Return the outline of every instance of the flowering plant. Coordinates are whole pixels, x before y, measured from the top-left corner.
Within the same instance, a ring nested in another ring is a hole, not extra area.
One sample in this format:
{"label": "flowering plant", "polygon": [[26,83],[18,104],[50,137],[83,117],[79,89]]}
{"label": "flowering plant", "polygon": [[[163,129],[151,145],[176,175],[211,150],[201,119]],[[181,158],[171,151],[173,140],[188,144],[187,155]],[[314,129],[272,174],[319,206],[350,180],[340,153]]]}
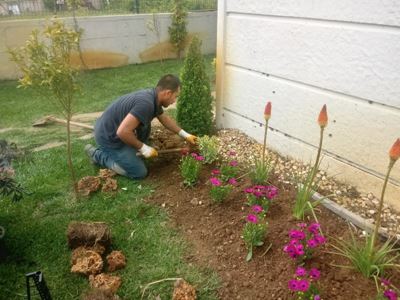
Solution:
{"label": "flowering plant", "polygon": [[220,168],[220,176],[222,180],[226,182],[227,181],[232,178],[236,178],[238,174],[238,161],[233,158],[237,155],[236,154],[234,151],[229,151],[228,154],[232,159],[226,164],[223,164]]}
{"label": "flowering plant", "polygon": [[[350,260],[354,268],[362,273],[366,277],[381,276],[385,269],[392,268],[399,269],[400,265],[395,262],[400,256],[400,248],[398,248],[395,236],[388,239],[382,245],[378,245],[377,242],[381,221],[385,192],[390,173],[395,163],[400,157],[400,139],[397,139],[389,151],[389,163],[381,194],[377,217],[373,233],[365,237],[365,241],[361,243],[354,237],[354,233],[350,230],[351,236],[351,240],[336,240],[336,244],[331,246],[336,250],[332,253],[345,257]],[[349,266],[341,266],[345,268]]]}
{"label": "flowering plant", "polygon": [[249,175],[251,180],[253,184],[265,184],[268,179],[274,168],[274,166],[271,159],[267,159],[266,161],[260,160],[256,160],[255,163],[254,168],[250,171]]}
{"label": "flowering plant", "polygon": [[231,178],[229,179],[227,184],[222,181],[219,177],[221,175],[221,171],[217,169],[216,169],[212,171],[213,178],[212,176],[210,179],[211,187],[210,191],[210,195],[214,203],[221,203],[225,199],[232,189],[232,185],[233,186],[237,184],[237,182],[235,178]]}
{"label": "flowering plant", "polygon": [[377,287],[378,291],[377,300],[385,300],[387,299],[392,300],[396,300],[398,299],[398,295],[396,291],[395,292],[395,288],[388,279],[380,278],[380,288],[378,285],[377,281],[377,277],[374,277]]}
{"label": "flowering plant", "polygon": [[247,215],[247,222],[244,227],[243,232],[243,238],[247,248],[248,252],[246,257],[246,261],[251,261],[253,254],[253,247],[258,246],[262,246],[264,243],[264,237],[266,233],[267,229],[267,223],[265,220],[265,212],[260,205],[252,205],[252,214]]}
{"label": "flowering plant", "polygon": [[278,190],[275,186],[270,185],[272,186],[255,185],[255,186],[248,188],[245,189],[246,197],[247,197],[248,205],[261,205],[265,212],[267,212],[269,208],[271,200],[277,196]]}
{"label": "flowering plant", "polygon": [[325,104],[321,110],[317,121],[320,127],[320,137],[318,150],[316,160],[313,167],[309,172],[304,183],[298,185],[298,191],[296,195],[295,204],[293,208],[293,214],[295,218],[299,220],[304,218],[305,213],[308,211],[314,212],[314,208],[324,199],[311,203],[310,200],[312,196],[318,187],[318,181],[317,184],[314,180],[318,171],[321,162],[320,159],[322,147],[324,132],[328,122],[327,108]]}
{"label": "flowering plant", "polygon": [[211,163],[217,160],[218,156],[218,141],[216,136],[208,137],[210,136],[205,135],[201,137],[198,137],[197,142],[199,146],[200,152],[200,154],[205,157],[204,158],[205,163]]}
{"label": "flowering plant", "polygon": [[198,179],[201,168],[201,162],[204,161],[204,157],[195,153],[190,153],[192,154],[185,154],[182,156],[180,168],[182,177],[183,177],[184,181],[183,181],[185,185],[190,186],[191,186],[195,185]]}
{"label": "flowering plant", "polygon": [[316,285],[316,281],[320,278],[320,272],[317,268],[312,268],[308,271],[303,267],[297,267],[295,274],[296,279],[293,279],[288,282],[288,286],[290,290],[296,292],[298,300],[312,299],[313,300],[320,300],[321,298],[319,294],[319,291]]}
{"label": "flowering plant", "polygon": [[325,244],[326,240],[324,236],[320,233],[320,223],[313,223],[309,226],[305,223],[298,224],[299,230],[295,229],[289,232],[289,236],[291,239],[289,243],[285,245],[283,251],[288,254],[291,258],[296,259],[302,262],[312,257],[313,250],[319,246]]}

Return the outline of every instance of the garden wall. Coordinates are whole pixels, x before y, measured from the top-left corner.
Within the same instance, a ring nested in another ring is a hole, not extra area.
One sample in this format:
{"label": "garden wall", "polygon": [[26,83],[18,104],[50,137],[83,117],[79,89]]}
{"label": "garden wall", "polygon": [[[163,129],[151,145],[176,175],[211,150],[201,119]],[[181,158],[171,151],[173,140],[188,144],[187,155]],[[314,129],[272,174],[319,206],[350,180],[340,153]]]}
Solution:
{"label": "garden wall", "polygon": [[[84,30],[81,47],[85,64],[91,69],[113,67],[136,63],[140,63],[157,60],[161,57],[166,58],[175,58],[176,55],[169,41],[168,28],[171,22],[171,14],[141,14],[137,15],[82,17],[77,18],[79,27]],[[23,45],[28,38],[33,29],[42,27],[47,21],[40,19],[16,20],[0,22],[0,79],[14,79],[18,76],[15,64],[9,60],[9,56],[7,52],[8,47],[18,47]],[[214,10],[210,12],[202,12],[188,13],[188,28],[189,36],[198,35],[203,41],[202,50],[204,54],[215,53],[217,14]],[[155,30],[151,30],[153,23],[158,24],[159,32],[159,38]],[[79,54],[73,58],[75,63],[80,64]],[[68,24],[73,26],[73,19],[65,18]]]}
{"label": "garden wall", "polygon": [[[319,1],[219,0],[217,56],[217,125],[222,128],[239,128],[262,143],[264,129],[263,110],[267,100],[272,102],[272,117],[269,123],[270,128],[268,145],[282,154],[313,163],[319,139],[319,127],[316,120],[323,104],[328,104],[329,124],[325,131],[323,168],[327,169],[329,174],[356,186],[363,192],[372,192],[379,197],[388,163],[388,151],[400,134],[400,1],[354,0]],[[387,196],[387,201],[400,211],[400,163],[393,169]]]}

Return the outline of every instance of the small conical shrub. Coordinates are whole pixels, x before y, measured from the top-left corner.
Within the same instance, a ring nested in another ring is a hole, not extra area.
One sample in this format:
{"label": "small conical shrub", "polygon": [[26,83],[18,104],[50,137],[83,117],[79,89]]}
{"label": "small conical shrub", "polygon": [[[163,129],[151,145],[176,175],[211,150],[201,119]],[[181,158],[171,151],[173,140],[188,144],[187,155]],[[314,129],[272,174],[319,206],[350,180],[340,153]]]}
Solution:
{"label": "small conical shrub", "polygon": [[212,110],[212,97],[210,91],[210,84],[209,79],[206,73],[205,64],[201,52],[201,41],[196,37],[194,37],[189,47],[189,50],[185,60],[183,69],[181,75],[181,79],[182,83],[180,96],[177,105],[177,121],[186,131],[200,136],[205,135],[209,135],[212,129],[212,121],[213,117]]}

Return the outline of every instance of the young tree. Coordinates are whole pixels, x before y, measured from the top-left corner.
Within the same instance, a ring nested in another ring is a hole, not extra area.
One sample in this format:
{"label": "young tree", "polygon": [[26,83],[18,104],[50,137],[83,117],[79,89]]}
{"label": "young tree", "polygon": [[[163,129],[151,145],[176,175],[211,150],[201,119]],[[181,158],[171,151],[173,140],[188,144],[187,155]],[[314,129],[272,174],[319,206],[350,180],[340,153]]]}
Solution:
{"label": "young tree", "polygon": [[172,23],[168,30],[170,37],[170,41],[176,50],[178,58],[181,58],[181,54],[185,47],[185,43],[187,35],[186,24],[187,26],[186,16],[187,18],[187,12],[184,6],[184,0],[174,0],[173,12],[172,17]]}
{"label": "young tree", "polygon": [[183,69],[181,75],[182,84],[180,96],[177,105],[177,121],[185,129],[198,135],[209,135],[211,131],[213,122],[212,105],[212,97],[210,91],[210,83],[205,68],[205,64],[201,52],[201,41],[196,37],[194,37],[189,47],[189,51],[185,60]]}
{"label": "young tree", "polygon": [[34,30],[29,39],[24,46],[18,49],[9,50],[13,61],[16,62],[23,75],[19,81],[21,87],[30,87],[37,88],[46,94],[50,93],[51,96],[46,98],[54,101],[65,118],[67,122],[67,161],[76,195],[77,195],[77,190],[75,174],[72,161],[70,121],[73,113],[72,109],[74,96],[79,87],[76,79],[79,72],[70,65],[70,53],[78,49],[81,33],[66,27],[62,21],[54,19],[45,28],[40,36],[38,30]]}

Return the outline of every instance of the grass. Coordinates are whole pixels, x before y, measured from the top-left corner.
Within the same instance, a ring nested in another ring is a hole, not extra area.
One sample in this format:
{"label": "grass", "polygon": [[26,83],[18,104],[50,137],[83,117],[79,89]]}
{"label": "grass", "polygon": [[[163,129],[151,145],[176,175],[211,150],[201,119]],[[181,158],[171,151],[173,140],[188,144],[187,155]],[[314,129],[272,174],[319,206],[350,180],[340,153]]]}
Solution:
{"label": "grass", "polygon": [[[29,153],[22,159],[14,163],[17,175],[16,179],[30,192],[21,202],[13,203],[7,199],[0,199],[0,225],[6,228],[6,235],[0,242],[0,249],[6,249],[8,255],[4,261],[0,261],[0,299],[22,299],[25,294],[25,281],[24,274],[38,270],[43,272],[54,299],[79,299],[81,294],[89,287],[87,278],[70,273],[70,252],[66,242],[66,230],[69,223],[74,220],[83,221],[103,221],[108,223],[112,231],[114,249],[122,250],[127,258],[128,263],[126,268],[117,272],[122,278],[123,284],[118,293],[123,299],[140,299],[142,287],[150,282],[169,277],[182,277],[197,287],[199,299],[216,299],[215,292],[219,281],[211,270],[198,268],[186,263],[183,256],[191,250],[179,233],[168,226],[168,218],[164,210],[145,203],[143,199],[152,192],[153,187],[145,183],[118,177],[118,187],[127,187],[126,191],[120,190],[115,194],[98,193],[87,199],[74,200],[70,186],[64,147],[59,147],[39,152]],[[85,93],[77,100],[76,111],[82,113],[102,110],[116,97],[136,89],[153,86],[161,75],[168,72],[178,73],[182,65],[181,61],[166,61],[163,66],[157,63],[94,71],[83,74],[81,80]],[[1,127],[12,127],[16,129],[0,133],[0,138],[21,143],[29,148],[56,139],[64,140],[64,127],[49,127],[41,129],[30,129],[31,123],[45,114],[54,114],[53,110],[46,100],[28,90],[16,89],[17,83],[12,81],[0,82],[2,112]],[[76,133],[73,145],[74,164],[79,178],[97,173],[97,169],[90,165],[83,151],[85,142],[76,139]],[[173,283],[166,282],[152,286],[146,293],[145,299],[154,299],[158,294],[163,299],[170,299]],[[211,56],[206,59],[211,62]]]}
{"label": "grass", "polygon": [[[63,141],[65,134],[65,128],[61,126],[42,128],[33,128],[31,124],[49,114],[59,116],[56,104],[51,101],[47,95],[41,95],[29,89],[17,88],[19,82],[15,81],[0,81],[0,103],[1,107],[0,130],[0,139],[7,139],[8,141],[17,143],[21,147],[27,147],[29,150],[33,145],[44,144],[50,141]],[[167,73],[179,74],[183,64],[183,60],[167,60],[163,63],[155,62],[137,65],[130,65],[117,68],[97,70],[82,73],[79,79],[82,85],[81,94],[77,95],[74,105],[75,114],[102,111],[115,99],[120,96],[135,90],[155,86],[159,78],[163,75]],[[211,63],[214,55],[205,56],[205,62],[210,79],[213,71]],[[10,128],[10,130],[1,132],[2,128]]]}

